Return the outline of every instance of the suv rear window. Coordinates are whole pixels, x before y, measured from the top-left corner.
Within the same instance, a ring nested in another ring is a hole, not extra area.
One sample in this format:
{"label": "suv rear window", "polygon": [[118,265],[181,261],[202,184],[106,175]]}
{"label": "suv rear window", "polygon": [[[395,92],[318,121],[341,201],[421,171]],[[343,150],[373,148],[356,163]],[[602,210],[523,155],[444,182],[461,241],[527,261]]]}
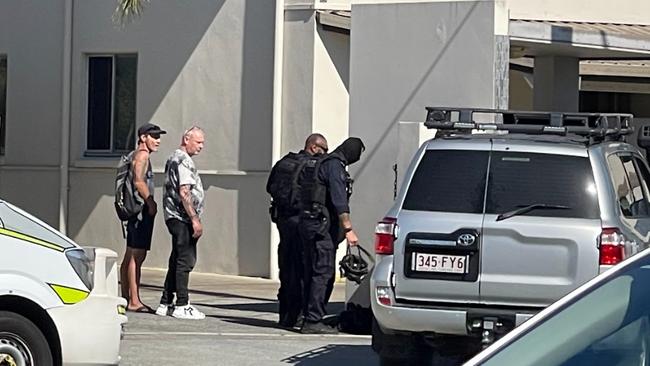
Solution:
{"label": "suv rear window", "polygon": [[427,150],[422,158],[410,183],[402,208],[407,210],[451,212],[462,213],[482,213],[489,153],[488,151],[455,150]]}
{"label": "suv rear window", "polygon": [[486,213],[499,214],[528,205],[538,203],[565,206],[569,209],[543,209],[533,210],[522,215],[535,216],[595,219],[599,217],[599,212],[596,189],[589,159],[585,157],[581,157],[547,154],[508,152],[493,152],[490,165],[489,184],[486,203]]}

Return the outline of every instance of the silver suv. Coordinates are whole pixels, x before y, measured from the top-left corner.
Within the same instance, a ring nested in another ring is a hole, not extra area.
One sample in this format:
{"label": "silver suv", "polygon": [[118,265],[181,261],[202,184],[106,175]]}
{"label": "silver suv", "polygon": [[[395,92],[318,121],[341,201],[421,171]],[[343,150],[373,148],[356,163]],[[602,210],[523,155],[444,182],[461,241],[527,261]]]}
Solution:
{"label": "silver suv", "polygon": [[[632,115],[623,114],[550,113],[438,108],[428,108],[426,126],[437,130],[436,137],[424,143],[413,157],[400,193],[384,219],[377,224],[375,246],[377,261],[371,280],[371,303],[376,322],[373,328],[373,347],[384,364],[426,363],[434,349],[444,353],[474,352],[498,338],[553,302],[604,270],[647,247],[650,236],[650,169],[639,149],[624,140],[632,131]],[[639,144],[646,147],[649,131],[644,129]],[[475,122],[481,117],[493,123]]]}

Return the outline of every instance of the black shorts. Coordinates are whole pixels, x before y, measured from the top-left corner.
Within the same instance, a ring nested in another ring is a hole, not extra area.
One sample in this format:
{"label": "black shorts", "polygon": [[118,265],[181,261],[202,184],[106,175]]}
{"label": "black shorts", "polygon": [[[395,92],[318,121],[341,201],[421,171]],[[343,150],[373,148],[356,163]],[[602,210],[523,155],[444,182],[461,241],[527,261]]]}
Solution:
{"label": "black shorts", "polygon": [[142,213],[136,218],[132,219],[127,222],[127,237],[126,239],[127,247],[138,249],[150,250],[154,223],[154,217],[149,215],[146,204],[143,208]]}

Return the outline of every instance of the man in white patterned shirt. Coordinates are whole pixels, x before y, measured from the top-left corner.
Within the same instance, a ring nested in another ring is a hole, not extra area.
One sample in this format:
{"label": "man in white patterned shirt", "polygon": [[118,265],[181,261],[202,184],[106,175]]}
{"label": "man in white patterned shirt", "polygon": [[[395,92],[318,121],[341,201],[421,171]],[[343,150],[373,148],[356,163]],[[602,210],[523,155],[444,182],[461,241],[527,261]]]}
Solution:
{"label": "man in white patterned shirt", "polygon": [[[181,145],[167,160],[165,168],[165,181],[163,199],[163,204],[165,221],[172,238],[172,249],[160,304],[156,311],[157,315],[166,316],[173,307],[171,315],[176,318],[187,319],[203,319],[206,315],[189,303],[188,289],[189,281],[189,276],[196,262],[196,247],[203,230],[200,216],[203,210],[204,192],[201,180],[192,157],[200,153],[203,147],[205,138],[203,130],[198,127],[192,127],[183,134]],[[175,293],[177,302],[172,307]]]}

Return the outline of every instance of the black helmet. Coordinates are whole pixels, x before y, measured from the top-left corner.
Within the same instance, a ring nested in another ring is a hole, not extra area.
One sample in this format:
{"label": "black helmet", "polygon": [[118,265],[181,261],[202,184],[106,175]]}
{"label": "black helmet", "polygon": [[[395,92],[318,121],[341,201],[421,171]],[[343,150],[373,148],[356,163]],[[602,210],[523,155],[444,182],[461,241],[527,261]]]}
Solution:
{"label": "black helmet", "polygon": [[359,245],[355,245],[358,251],[358,254],[353,254],[349,245],[346,254],[339,263],[341,276],[360,284],[364,277],[369,273],[368,263],[361,255],[362,250],[370,260],[373,261],[371,255]]}

